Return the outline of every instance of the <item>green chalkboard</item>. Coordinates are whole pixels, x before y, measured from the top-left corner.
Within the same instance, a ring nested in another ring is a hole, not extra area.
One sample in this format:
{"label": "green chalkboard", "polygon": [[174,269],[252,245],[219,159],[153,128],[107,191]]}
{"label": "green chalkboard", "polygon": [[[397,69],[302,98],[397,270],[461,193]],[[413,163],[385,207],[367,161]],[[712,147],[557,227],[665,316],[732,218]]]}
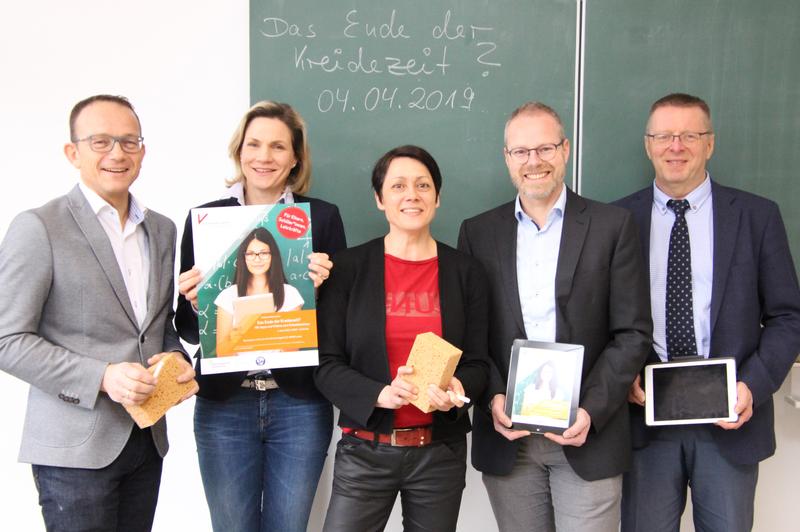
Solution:
{"label": "green chalkboard", "polygon": [[516,106],[532,98],[546,102],[562,114],[570,136],[572,128],[575,92],[576,4],[575,0],[408,0],[401,2],[380,0],[304,1],[250,0],[251,101],[269,99],[291,103],[307,121],[314,168],[312,195],[338,204],[342,212],[350,245],[385,234],[387,222],[376,208],[370,186],[371,167],[380,155],[396,146],[412,142],[428,149],[441,165],[444,183],[441,206],[434,224],[434,237],[453,244],[462,219],[514,198],[514,193],[503,160],[503,128],[506,117]]}
{"label": "green chalkboard", "polygon": [[643,151],[643,133],[651,102],[668,93],[681,91],[701,96],[710,104],[716,135],[715,151],[708,170],[716,181],[766,196],[779,202],[796,260],[800,257],[800,181],[797,170],[800,165],[800,44],[800,2],[793,0],[662,0],[655,2],[634,0],[587,1],[582,174],[582,193],[600,200],[612,200],[650,184],[654,172]]}

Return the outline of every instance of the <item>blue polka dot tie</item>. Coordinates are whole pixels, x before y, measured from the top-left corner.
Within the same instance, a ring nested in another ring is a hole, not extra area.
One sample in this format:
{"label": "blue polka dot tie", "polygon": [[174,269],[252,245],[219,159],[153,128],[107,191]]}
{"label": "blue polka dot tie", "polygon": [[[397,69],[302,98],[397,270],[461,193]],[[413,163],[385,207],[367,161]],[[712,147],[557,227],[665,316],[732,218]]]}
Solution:
{"label": "blue polka dot tie", "polygon": [[685,200],[668,200],[667,205],[675,214],[675,220],[671,230],[669,245],[666,297],[666,335],[667,353],[670,360],[676,357],[697,356],[697,351],[694,327],[692,299],[691,255],[689,235],[685,214],[689,207],[689,202]]}

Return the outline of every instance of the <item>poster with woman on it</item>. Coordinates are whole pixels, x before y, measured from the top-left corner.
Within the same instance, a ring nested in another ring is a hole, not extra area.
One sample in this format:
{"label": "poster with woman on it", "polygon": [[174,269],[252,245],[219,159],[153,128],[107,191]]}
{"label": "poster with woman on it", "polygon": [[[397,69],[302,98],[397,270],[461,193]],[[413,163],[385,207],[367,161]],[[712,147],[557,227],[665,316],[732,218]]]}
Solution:
{"label": "poster with woman on it", "polygon": [[307,204],[281,204],[262,206],[219,207],[191,210],[196,264],[205,273],[198,294],[198,319],[202,357],[201,363],[203,374],[313,365],[318,363],[315,302],[313,282],[308,275],[306,256],[312,252],[310,216]]}

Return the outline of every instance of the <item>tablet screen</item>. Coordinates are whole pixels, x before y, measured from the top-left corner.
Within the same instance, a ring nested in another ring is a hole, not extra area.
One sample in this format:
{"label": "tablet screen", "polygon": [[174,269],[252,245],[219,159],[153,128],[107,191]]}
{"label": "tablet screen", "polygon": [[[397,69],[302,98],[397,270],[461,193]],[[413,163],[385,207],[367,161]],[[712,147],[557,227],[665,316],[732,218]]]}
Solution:
{"label": "tablet screen", "polygon": [[667,366],[654,368],[652,374],[653,413],[655,421],[687,419],[700,419],[725,418],[729,416],[728,407],[727,369],[725,364],[709,364],[711,365]]}

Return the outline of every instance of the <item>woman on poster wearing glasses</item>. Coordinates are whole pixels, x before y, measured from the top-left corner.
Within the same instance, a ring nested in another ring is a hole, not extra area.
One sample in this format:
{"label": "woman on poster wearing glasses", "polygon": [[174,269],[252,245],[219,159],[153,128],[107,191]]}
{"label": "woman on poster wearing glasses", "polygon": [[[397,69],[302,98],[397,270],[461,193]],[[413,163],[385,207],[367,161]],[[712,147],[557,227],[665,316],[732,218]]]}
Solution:
{"label": "woman on poster wearing glasses", "polygon": [[[332,432],[332,406],[317,391],[313,382],[313,367],[275,369],[267,374],[232,373],[215,375],[201,375],[198,353],[197,377],[200,387],[195,409],[194,426],[201,476],[215,532],[305,531]],[[319,287],[328,276],[332,266],[329,256],[346,247],[342,221],[336,205],[304,196],[310,186],[311,164],[304,121],[288,104],[264,101],[254,105],[243,117],[231,140],[229,152],[236,168],[236,176],[230,180],[227,197],[201,206],[212,207],[306,202],[310,204],[314,253],[310,254],[309,270],[315,286]],[[203,275],[194,265],[191,219],[187,218],[181,245],[181,268],[176,326],[183,340],[197,344],[199,339],[196,309],[197,286]]]}
{"label": "woman on poster wearing glasses", "polygon": [[[320,292],[319,315],[320,364],[314,377],[321,392],[341,410],[339,421],[343,435],[337,446],[332,494],[323,530],[347,532],[383,530],[399,492],[402,500],[404,530],[455,530],[466,474],[466,433],[471,429],[464,396],[478,400],[488,379],[487,336],[487,282],[478,262],[431,237],[430,226],[439,205],[442,180],[438,165],[428,152],[414,145],[392,149],[377,161],[371,178],[377,207],[387,215],[389,234],[335,255],[336,267]],[[434,332],[464,352],[446,391],[433,385],[419,390],[403,378],[414,371],[405,364],[417,333]],[[408,403],[425,393],[436,410],[427,414]]]}
{"label": "woman on poster wearing glasses", "polygon": [[[218,356],[234,354],[234,347],[244,333],[263,312],[287,312],[301,309],[304,303],[302,296],[286,279],[280,249],[273,235],[265,227],[256,227],[244,238],[237,251],[234,283],[220,292],[214,302],[217,308],[216,331],[216,350]],[[269,296],[268,307],[261,308],[258,313],[245,316],[241,323],[237,321],[235,310],[235,301],[248,296]]]}

